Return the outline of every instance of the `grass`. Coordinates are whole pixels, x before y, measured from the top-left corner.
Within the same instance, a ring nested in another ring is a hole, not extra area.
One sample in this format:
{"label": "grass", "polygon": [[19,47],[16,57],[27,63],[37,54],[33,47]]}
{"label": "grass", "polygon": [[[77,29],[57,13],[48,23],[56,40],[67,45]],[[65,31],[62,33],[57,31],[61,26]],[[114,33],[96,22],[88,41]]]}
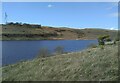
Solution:
{"label": "grass", "polygon": [[118,55],[117,57],[118,51],[118,46],[116,45],[107,45],[109,46],[104,46],[104,49],[101,49],[101,47],[91,48],[89,48],[80,52],[76,52],[65,54],[54,56],[43,58],[35,58],[35,59],[30,61],[20,62],[16,64],[6,66],[2,68],[3,76],[3,81],[102,81],[112,81],[117,80],[118,76]]}

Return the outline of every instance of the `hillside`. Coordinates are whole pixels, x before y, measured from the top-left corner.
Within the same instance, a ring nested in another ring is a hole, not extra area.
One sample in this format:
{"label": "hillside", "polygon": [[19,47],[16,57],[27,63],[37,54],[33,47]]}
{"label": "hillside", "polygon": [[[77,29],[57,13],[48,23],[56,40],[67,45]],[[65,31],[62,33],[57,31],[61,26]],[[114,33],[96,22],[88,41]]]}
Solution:
{"label": "hillside", "polygon": [[118,31],[113,30],[97,29],[76,29],[61,27],[60,28],[45,26],[38,25],[28,24],[8,24],[6,25],[1,25],[2,27],[2,36],[3,40],[39,40],[52,39],[50,40],[59,39],[95,39],[100,35],[109,34],[112,38],[114,37],[115,39],[117,32]]}
{"label": "hillside", "polygon": [[3,80],[10,81],[10,80],[13,81],[113,81],[117,80],[118,76],[118,45],[108,45],[110,46],[106,46],[103,48],[99,47],[93,48],[89,48],[86,50],[80,52],[76,52],[65,54],[59,55],[43,58],[37,58],[31,61],[21,62],[11,65],[3,67],[2,72],[3,70]]}

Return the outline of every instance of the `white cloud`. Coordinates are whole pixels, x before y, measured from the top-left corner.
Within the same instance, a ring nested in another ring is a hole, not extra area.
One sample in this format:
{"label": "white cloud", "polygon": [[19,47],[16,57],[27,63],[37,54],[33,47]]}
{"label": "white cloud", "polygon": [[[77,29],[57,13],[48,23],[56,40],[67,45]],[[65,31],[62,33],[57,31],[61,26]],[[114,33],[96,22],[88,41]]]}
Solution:
{"label": "white cloud", "polygon": [[97,29],[102,29],[113,30],[118,30],[118,28],[116,27],[109,27],[105,26],[107,27],[97,27]]}
{"label": "white cloud", "polygon": [[114,30],[114,28],[110,28],[110,30]]}
{"label": "white cloud", "polygon": [[111,3],[111,6],[107,8],[106,9],[110,10],[116,7],[118,7],[118,3],[116,2],[117,3],[113,2],[115,3]]}
{"label": "white cloud", "polygon": [[116,17],[118,17],[118,13],[112,13],[111,16]]}
{"label": "white cloud", "polygon": [[118,28],[112,27],[108,29],[112,30],[118,30]]}
{"label": "white cloud", "polygon": [[54,6],[53,5],[50,4],[46,7],[50,8]]}
{"label": "white cloud", "polygon": [[116,12],[114,13],[112,13],[108,16],[116,17],[120,17],[120,13]]}
{"label": "white cloud", "polygon": [[114,30],[118,30],[118,28],[114,27],[109,28],[111,27],[85,27],[83,28],[74,28],[77,29],[85,29],[89,28],[96,29],[101,29]]}

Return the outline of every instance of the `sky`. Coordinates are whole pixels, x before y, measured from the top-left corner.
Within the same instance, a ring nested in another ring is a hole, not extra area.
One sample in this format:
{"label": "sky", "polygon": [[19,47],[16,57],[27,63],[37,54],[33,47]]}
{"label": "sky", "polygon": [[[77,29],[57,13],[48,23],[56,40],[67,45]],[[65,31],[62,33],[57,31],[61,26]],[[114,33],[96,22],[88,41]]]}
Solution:
{"label": "sky", "polygon": [[118,27],[118,3],[112,2],[3,2],[2,5],[2,22],[5,23],[5,11],[7,14],[7,18],[8,22],[18,22],[34,24],[40,24],[43,26],[47,26],[62,27],[79,28],[96,28],[111,29],[117,29]]}

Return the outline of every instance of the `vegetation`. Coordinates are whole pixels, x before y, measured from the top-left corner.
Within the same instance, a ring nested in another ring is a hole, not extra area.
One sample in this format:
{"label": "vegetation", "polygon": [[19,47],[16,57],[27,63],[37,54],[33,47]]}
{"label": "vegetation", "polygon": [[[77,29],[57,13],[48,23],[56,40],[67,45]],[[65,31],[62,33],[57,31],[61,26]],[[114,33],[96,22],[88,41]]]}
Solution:
{"label": "vegetation", "polygon": [[120,41],[120,38],[117,36],[115,39],[115,41]]}
{"label": "vegetation", "polygon": [[101,47],[99,48],[103,50],[105,46],[103,45],[98,46]]}
{"label": "vegetation", "polygon": [[50,56],[51,55],[49,50],[46,48],[41,48],[38,55],[38,59],[40,57],[44,58]]}
{"label": "vegetation", "polygon": [[96,48],[98,46],[96,44],[92,43],[89,45],[88,44],[88,48]]}
{"label": "vegetation", "polygon": [[63,54],[67,52],[64,52],[64,47],[62,46],[57,46],[54,50],[53,54],[52,52],[51,54],[50,49],[49,51],[47,47],[46,49],[45,47],[40,49],[39,53],[38,54],[37,58],[43,58],[55,55]]}
{"label": "vegetation", "polygon": [[12,25],[15,26],[13,25],[19,26],[23,26],[29,28],[41,28],[41,25],[32,25],[25,23],[20,23],[22,22],[18,23],[20,22],[12,23],[14,22],[10,22],[5,25],[7,26],[8,24],[8,26]]}
{"label": "vegetation", "polygon": [[55,54],[63,54],[64,52],[64,47],[62,46],[57,46],[55,49]]}
{"label": "vegetation", "polygon": [[98,37],[98,41],[99,45],[104,45],[105,43],[105,41],[111,41],[110,36],[108,35],[102,35]]}
{"label": "vegetation", "polygon": [[74,31],[78,36],[78,38],[84,37],[85,36],[84,32],[78,29],[74,30]]}
{"label": "vegetation", "polygon": [[56,56],[47,57],[43,58],[35,58],[34,60],[22,62],[15,64],[6,66],[2,68],[2,73],[3,71],[2,77],[3,75],[3,81],[113,81],[118,80],[118,45],[106,45],[105,44],[104,49],[100,50],[102,49],[98,47],[94,48],[89,48],[80,52],[69,53],[67,54],[62,54],[63,56],[60,54]]}

